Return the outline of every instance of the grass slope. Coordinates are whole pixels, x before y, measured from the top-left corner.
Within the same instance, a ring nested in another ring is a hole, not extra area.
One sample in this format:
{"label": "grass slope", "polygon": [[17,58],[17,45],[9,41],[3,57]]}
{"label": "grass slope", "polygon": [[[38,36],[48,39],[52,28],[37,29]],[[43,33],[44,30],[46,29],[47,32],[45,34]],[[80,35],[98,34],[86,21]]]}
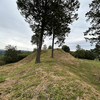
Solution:
{"label": "grass slope", "polygon": [[68,53],[64,52],[63,50],[57,49],[55,50],[54,51],[54,58],[50,58],[51,52],[51,50],[43,50],[41,56],[41,63],[37,64],[34,63],[35,61],[36,52],[32,54],[24,59],[16,63],[8,64],[9,65],[0,66],[0,100],[100,100],[100,83],[99,79],[100,73],[100,62],[87,60],[83,60],[77,59],[72,56]]}

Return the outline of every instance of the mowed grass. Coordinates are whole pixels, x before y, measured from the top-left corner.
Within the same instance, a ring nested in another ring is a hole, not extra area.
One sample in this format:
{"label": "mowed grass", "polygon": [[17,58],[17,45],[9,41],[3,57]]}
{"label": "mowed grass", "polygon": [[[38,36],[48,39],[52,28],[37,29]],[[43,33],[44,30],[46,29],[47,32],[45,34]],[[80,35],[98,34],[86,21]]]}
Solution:
{"label": "mowed grass", "polygon": [[77,59],[72,56],[68,53],[67,53],[60,49],[55,49],[54,52],[54,58],[51,58],[51,50],[43,50],[41,53],[41,63],[37,64],[33,63],[35,62],[36,52],[32,54],[24,59],[16,63],[0,66],[0,99],[3,100],[100,100],[100,82],[99,78],[100,74],[100,66],[99,68],[100,62],[91,60],[87,60]]}

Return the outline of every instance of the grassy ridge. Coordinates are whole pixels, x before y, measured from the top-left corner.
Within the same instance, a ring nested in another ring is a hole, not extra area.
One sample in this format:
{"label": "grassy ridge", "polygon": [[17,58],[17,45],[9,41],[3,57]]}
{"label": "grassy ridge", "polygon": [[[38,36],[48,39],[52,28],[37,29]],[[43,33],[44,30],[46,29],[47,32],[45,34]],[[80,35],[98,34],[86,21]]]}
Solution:
{"label": "grassy ridge", "polygon": [[[35,61],[36,52],[32,54],[24,59],[16,63],[10,64],[4,66],[0,66],[0,94],[1,92],[0,98],[3,100],[81,100],[100,100],[100,85],[99,78],[98,76],[100,76],[100,62],[95,61],[85,60],[76,59],[72,56],[70,54],[66,53],[62,50],[56,49],[58,50],[54,50],[54,58],[50,58],[51,50],[43,50],[41,56],[41,63],[37,64],[34,63]],[[95,74],[98,75],[96,77]]]}

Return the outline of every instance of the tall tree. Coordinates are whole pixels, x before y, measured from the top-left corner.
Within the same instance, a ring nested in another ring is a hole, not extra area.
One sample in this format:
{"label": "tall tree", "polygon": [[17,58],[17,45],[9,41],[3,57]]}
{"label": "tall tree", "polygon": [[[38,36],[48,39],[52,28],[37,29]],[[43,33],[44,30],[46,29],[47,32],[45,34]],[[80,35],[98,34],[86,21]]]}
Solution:
{"label": "tall tree", "polygon": [[[57,39],[58,40],[54,43],[58,43],[60,47],[62,44],[63,44],[65,39],[66,35],[68,35],[68,33],[70,33],[69,23],[70,25],[73,21],[78,19],[78,14],[74,12],[78,10],[80,3],[79,4],[78,0],[56,0],[54,1],[56,2],[52,1],[51,10],[51,12],[49,16],[49,19],[53,19],[48,23],[48,25],[50,28],[50,36],[52,33],[53,38],[52,39],[52,50],[51,57],[53,57],[54,40],[56,37]],[[56,6],[56,10],[55,8]]]}
{"label": "tall tree", "polygon": [[39,43],[39,47],[37,52],[36,61],[34,62],[39,63],[40,61],[40,59],[41,49],[43,37],[45,30],[45,29],[47,22],[47,18],[49,11],[50,6],[49,8],[50,4],[51,6],[51,1],[53,0],[17,0],[18,11],[19,9],[20,11],[20,13],[25,17],[26,23],[27,21],[32,29],[33,30],[35,31],[36,29],[40,31],[40,34],[39,41],[40,39]]}
{"label": "tall tree", "polygon": [[[68,26],[68,24],[73,22],[74,19],[77,19],[77,14],[75,14],[75,11],[78,10],[79,6],[79,4],[78,0],[17,0],[17,4],[18,8],[23,16],[25,17],[26,22],[28,22],[30,26],[32,29],[32,30],[36,31],[36,30],[40,31],[40,35],[39,39],[40,37],[39,47],[37,53],[36,59],[36,63],[39,63],[40,61],[41,47],[42,45],[43,35],[46,35],[49,30],[52,29],[53,29],[53,31],[57,29],[59,27],[53,28],[57,25],[57,26],[60,25],[61,24],[63,26]],[[56,24],[52,24],[50,23],[55,22]],[[48,27],[49,25],[49,29]],[[51,25],[51,29],[50,27]],[[59,21],[59,24],[58,23]]]}
{"label": "tall tree", "polygon": [[91,27],[87,28],[89,29],[85,31],[87,32],[84,32],[84,34],[85,36],[90,35],[89,37],[85,37],[85,39],[90,41],[91,44],[96,43],[98,45],[100,45],[100,0],[93,0],[91,4],[89,4],[90,10],[90,11],[86,13],[86,17],[88,17],[87,21],[91,20],[90,21]]}

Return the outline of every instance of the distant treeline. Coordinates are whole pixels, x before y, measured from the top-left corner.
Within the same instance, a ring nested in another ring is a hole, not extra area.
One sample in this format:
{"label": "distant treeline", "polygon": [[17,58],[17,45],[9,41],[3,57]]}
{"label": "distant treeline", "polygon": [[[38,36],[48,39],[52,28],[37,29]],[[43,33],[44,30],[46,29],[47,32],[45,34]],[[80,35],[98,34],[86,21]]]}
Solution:
{"label": "distant treeline", "polygon": [[0,65],[2,65],[16,62],[21,60],[26,57],[33,52],[29,51],[21,50],[19,50],[18,51],[16,46],[7,45],[9,46],[6,46],[6,50],[0,50]]}
{"label": "distant treeline", "polygon": [[1,50],[0,48],[0,57],[4,55],[5,50]]}
{"label": "distant treeline", "polygon": [[90,49],[91,50],[86,50],[82,49],[80,45],[77,45],[76,47],[76,51],[70,51],[70,49],[67,45],[63,45],[65,46],[62,46],[62,48],[65,52],[69,52],[70,54],[76,58],[86,59],[91,60],[95,60],[93,59],[100,60],[100,55],[99,57],[100,53],[98,52],[98,48]]}

